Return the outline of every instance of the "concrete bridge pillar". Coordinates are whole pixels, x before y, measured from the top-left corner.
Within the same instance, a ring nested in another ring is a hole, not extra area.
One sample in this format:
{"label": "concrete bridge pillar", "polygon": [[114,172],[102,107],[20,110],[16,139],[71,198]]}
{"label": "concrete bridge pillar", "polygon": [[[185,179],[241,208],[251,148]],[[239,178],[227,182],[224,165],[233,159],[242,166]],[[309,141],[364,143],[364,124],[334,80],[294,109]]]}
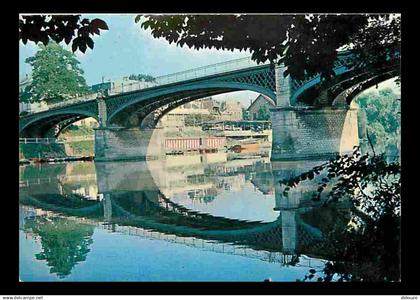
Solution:
{"label": "concrete bridge pillar", "polygon": [[271,160],[297,160],[325,158],[334,156],[338,154],[349,153],[353,152],[353,147],[359,144],[357,109],[337,108],[332,108],[312,109],[293,107],[281,107],[271,109],[273,135]]}
{"label": "concrete bridge pillar", "polygon": [[288,196],[283,196],[283,191],[285,186],[278,184],[277,183],[275,194],[275,206],[274,210],[276,210],[280,211],[286,209],[297,209],[299,208],[301,204],[301,200],[303,200],[303,196],[301,191],[299,191],[299,188],[291,189],[288,194]]}
{"label": "concrete bridge pillar", "polygon": [[163,149],[164,138],[163,129],[146,129],[134,128],[112,127],[102,127],[95,129],[95,161],[138,160],[155,159],[163,155],[162,151]]}
{"label": "concrete bridge pillar", "polygon": [[298,161],[294,161],[275,161],[271,162],[272,175],[273,177],[275,192],[275,206],[274,210],[280,211],[284,209],[296,209],[301,207],[307,199],[308,197],[305,193],[307,190],[312,191],[317,188],[317,183],[310,181],[303,181],[296,187],[290,189],[286,197],[283,193],[286,186],[280,182],[296,177],[318,165],[320,165],[326,161],[324,160],[304,160]]}
{"label": "concrete bridge pillar", "polygon": [[276,94],[276,106],[282,108],[286,107],[290,107],[291,80],[290,76],[284,77],[285,68],[284,64],[280,64],[275,66],[275,72]]}
{"label": "concrete bridge pillar", "polygon": [[272,160],[294,160],[324,158],[334,156],[338,154],[349,153],[353,151],[353,146],[359,145],[357,109],[353,108],[305,108],[292,106],[290,101],[292,93],[291,82],[290,76],[284,77],[285,68],[284,64],[275,66],[276,94],[276,107],[271,109],[272,131]]}
{"label": "concrete bridge pillar", "polygon": [[282,220],[282,248],[284,254],[294,254],[296,251],[297,237],[296,210],[285,210],[280,213]]}
{"label": "concrete bridge pillar", "polygon": [[112,219],[112,208],[111,195],[108,193],[106,193],[105,195],[104,193],[104,197],[102,201],[103,205],[104,215],[104,220],[107,221],[111,221]]}
{"label": "concrete bridge pillar", "polygon": [[99,127],[105,127],[107,122],[107,110],[106,103],[104,97],[101,93],[98,93],[97,99],[98,111],[99,123]]}

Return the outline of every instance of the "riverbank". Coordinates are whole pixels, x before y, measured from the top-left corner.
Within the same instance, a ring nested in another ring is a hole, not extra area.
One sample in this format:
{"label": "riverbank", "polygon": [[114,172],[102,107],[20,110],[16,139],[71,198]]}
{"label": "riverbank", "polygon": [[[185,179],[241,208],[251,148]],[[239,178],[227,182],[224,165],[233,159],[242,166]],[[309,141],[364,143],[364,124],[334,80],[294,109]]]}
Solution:
{"label": "riverbank", "polygon": [[91,156],[72,156],[68,157],[50,158],[40,158],[24,159],[20,159],[18,164],[22,165],[34,163],[43,163],[48,162],[46,163],[57,162],[77,161],[93,161],[95,157]]}
{"label": "riverbank", "polygon": [[[50,144],[38,143],[27,144],[21,143],[19,145],[19,163],[22,164],[38,163],[49,162],[56,162],[71,161],[82,160],[86,161],[93,160],[94,157],[93,152],[93,141],[78,141],[80,142],[67,143],[48,143]],[[87,143],[90,145],[85,145]]]}
{"label": "riverbank", "polygon": [[[184,128],[164,128],[164,133],[163,150],[166,155],[183,155],[195,152],[203,153],[226,152],[235,152],[237,157],[252,155],[262,149],[271,148],[270,138],[266,135],[251,137],[246,131],[242,137],[238,131],[235,136],[226,136],[223,131],[218,134],[212,132],[204,131],[200,128],[194,127],[186,127]],[[94,150],[95,146],[94,135],[88,135],[86,129],[80,129],[62,133],[58,142],[48,143],[20,143],[19,152],[19,156],[20,164],[52,162],[59,162],[81,160],[94,160],[95,154]]]}

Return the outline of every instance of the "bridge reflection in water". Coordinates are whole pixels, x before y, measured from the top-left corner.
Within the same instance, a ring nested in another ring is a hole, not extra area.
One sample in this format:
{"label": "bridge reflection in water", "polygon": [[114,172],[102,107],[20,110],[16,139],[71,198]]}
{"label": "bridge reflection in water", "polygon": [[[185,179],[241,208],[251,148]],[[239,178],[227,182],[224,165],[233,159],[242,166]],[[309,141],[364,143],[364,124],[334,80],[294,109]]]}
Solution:
{"label": "bridge reflection in water", "polygon": [[[322,265],[322,246],[330,218],[321,217],[329,212],[310,201],[314,183],[305,183],[285,197],[278,181],[293,176],[323,162],[317,161],[295,162],[270,162],[269,157],[227,161],[227,153],[213,153],[208,154],[185,156],[167,156],[165,160],[125,162],[75,163],[34,166],[22,166],[20,174],[20,229],[41,243],[42,253],[36,254],[38,260],[46,260],[51,272],[64,279],[78,263],[88,259],[94,228],[194,247],[202,250],[237,255],[285,265],[313,267]],[[66,251],[47,249],[49,244],[57,244],[57,238],[70,250]],[[69,255],[75,258],[69,260]]]}

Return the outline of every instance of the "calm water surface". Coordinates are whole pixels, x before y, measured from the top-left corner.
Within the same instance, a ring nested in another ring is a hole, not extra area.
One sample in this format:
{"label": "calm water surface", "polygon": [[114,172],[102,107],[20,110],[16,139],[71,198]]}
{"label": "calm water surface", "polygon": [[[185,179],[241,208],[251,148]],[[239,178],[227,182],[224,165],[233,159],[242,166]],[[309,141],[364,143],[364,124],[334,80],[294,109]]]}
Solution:
{"label": "calm water surface", "polygon": [[295,162],[273,163],[267,158],[228,159],[226,152],[186,156],[167,156],[164,160],[129,162],[110,162],[106,163],[78,162],[20,166],[20,277],[22,281],[262,281],[267,278],[277,281],[295,281],[303,278],[310,268],[321,269],[325,262],[317,246],[325,230],[334,219],[325,209],[315,207],[307,200],[311,187],[303,185],[285,198],[277,181],[285,177],[296,175],[322,162]]}

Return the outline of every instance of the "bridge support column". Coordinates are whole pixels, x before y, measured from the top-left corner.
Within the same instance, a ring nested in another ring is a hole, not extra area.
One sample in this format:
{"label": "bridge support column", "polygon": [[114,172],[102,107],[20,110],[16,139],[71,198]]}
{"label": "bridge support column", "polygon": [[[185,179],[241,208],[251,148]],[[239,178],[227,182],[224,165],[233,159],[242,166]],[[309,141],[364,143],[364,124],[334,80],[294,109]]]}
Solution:
{"label": "bridge support column", "polygon": [[282,248],[284,254],[295,254],[296,250],[297,233],[296,214],[296,210],[287,210],[281,211],[282,225]]}
{"label": "bridge support column", "polygon": [[104,127],[95,128],[95,161],[138,160],[155,159],[163,155],[163,144],[164,140],[163,129],[159,129],[143,130],[139,128]]}
{"label": "bridge support column", "polygon": [[278,184],[279,188],[279,191],[276,190],[275,195],[275,206],[274,210],[280,211],[285,210],[296,209],[300,208],[301,204],[305,199],[303,199],[304,197],[303,192],[299,191],[299,187],[294,189],[294,190],[289,191],[288,196],[283,196],[283,191],[285,186],[280,186],[282,185]]}
{"label": "bridge support column", "polygon": [[322,164],[325,160],[296,160],[294,161],[273,161],[271,164],[272,173],[275,191],[275,205],[274,210],[279,211],[286,209],[298,209],[306,205],[312,194],[311,192],[309,196],[304,193],[307,191],[311,191],[316,190],[318,183],[313,181],[303,181],[296,187],[290,190],[287,197],[283,193],[286,186],[280,182],[296,177],[318,165]]}
{"label": "bridge support column", "polygon": [[111,196],[109,193],[105,193],[107,194],[104,194],[104,197],[102,201],[103,202],[104,218],[105,221],[111,221],[112,219],[112,207]]}
{"label": "bridge support column", "polygon": [[318,159],[331,157],[338,154],[349,153],[353,151],[353,147],[359,144],[357,113],[357,109],[335,109],[331,108],[317,109],[311,109],[292,107],[271,108],[272,131],[273,130],[271,160],[293,160]]}
{"label": "bridge support column", "polygon": [[284,64],[280,64],[282,65],[276,65],[275,68],[275,72],[276,94],[276,106],[280,108],[290,107],[291,80],[289,76],[284,77],[285,68]]}
{"label": "bridge support column", "polygon": [[97,97],[98,112],[99,120],[99,126],[101,127],[105,127],[107,122],[107,110],[106,103],[102,94],[100,92]]}

